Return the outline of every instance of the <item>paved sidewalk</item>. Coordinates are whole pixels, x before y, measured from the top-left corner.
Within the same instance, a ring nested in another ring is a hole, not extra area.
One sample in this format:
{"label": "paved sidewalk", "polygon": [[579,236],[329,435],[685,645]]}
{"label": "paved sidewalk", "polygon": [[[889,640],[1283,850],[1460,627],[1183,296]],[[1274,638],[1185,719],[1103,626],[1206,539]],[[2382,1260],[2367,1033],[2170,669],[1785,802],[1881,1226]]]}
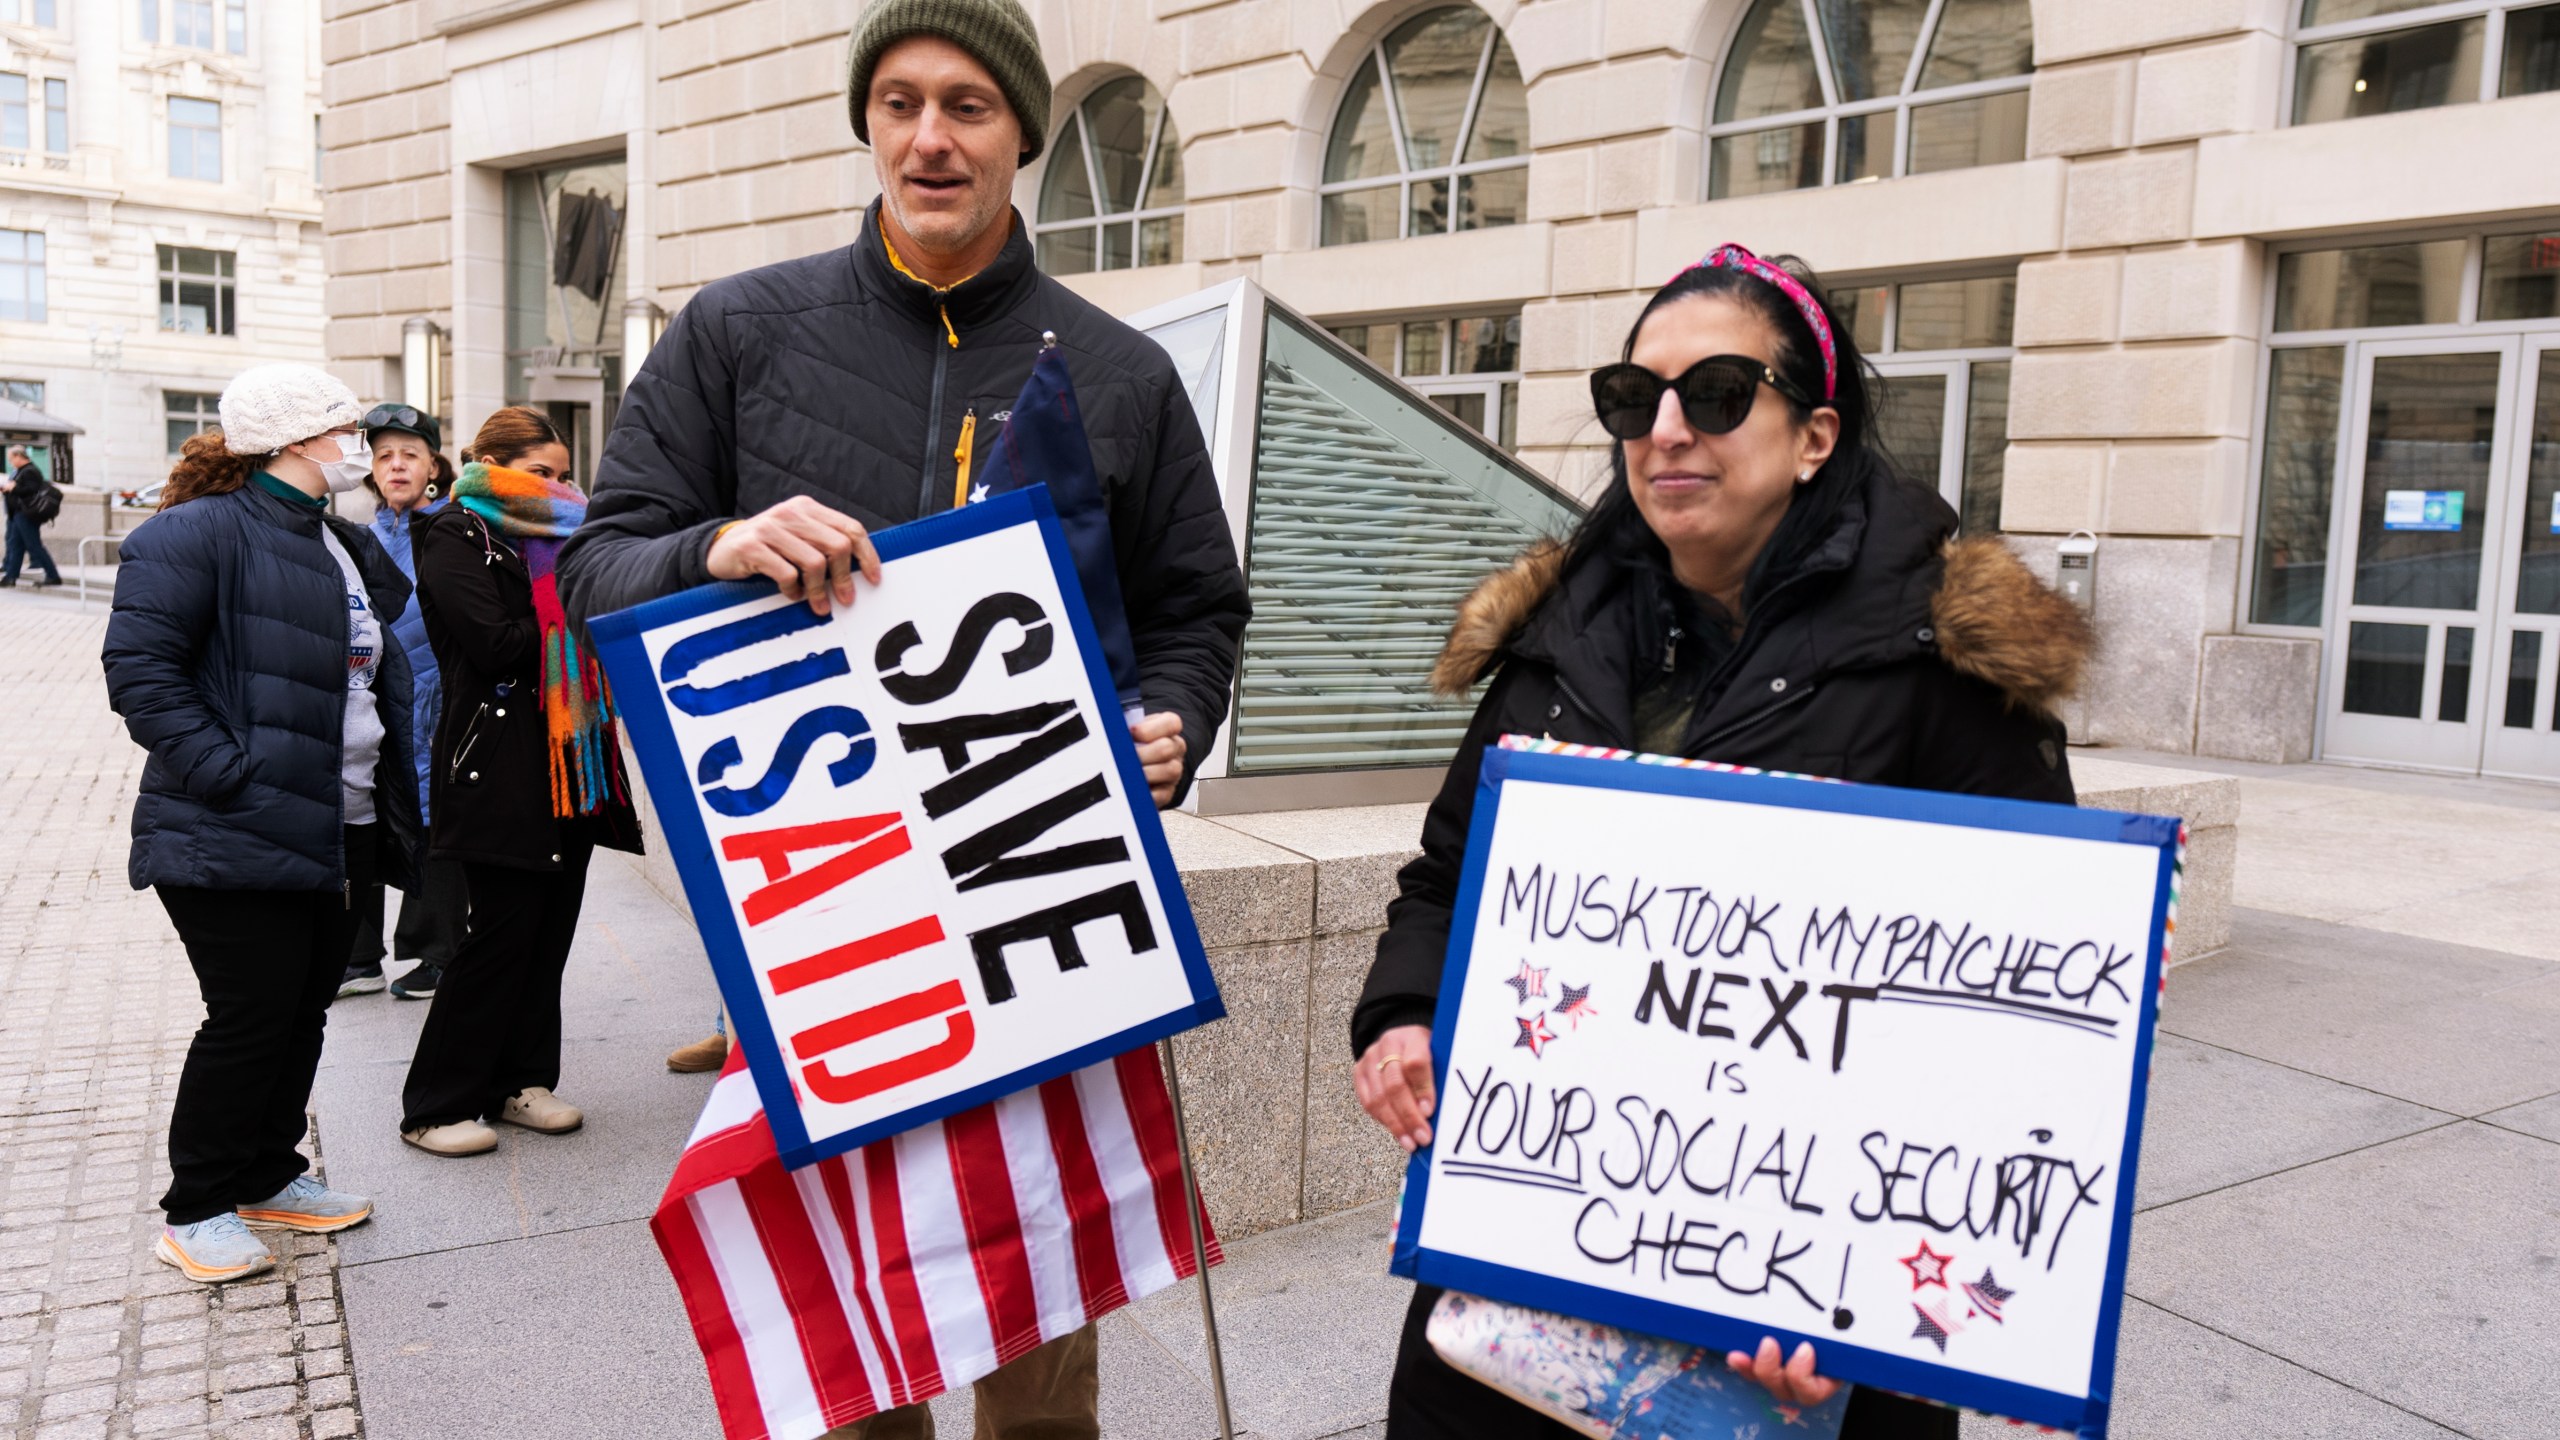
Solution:
{"label": "paved sidewalk", "polygon": [[[158,1186],[166,1096],[197,1009],[186,968],[156,904],[123,888],[123,827],[139,756],[105,713],[94,661],[101,618],[62,601],[0,594],[0,692],[11,709],[5,816],[20,866],[0,891],[0,1392],[18,1436],[340,1435],[356,1421],[377,1440],[716,1436],[703,1369],[645,1224],[709,1080],[665,1074],[662,1054],[708,1025],[713,994],[687,919],[618,856],[599,859],[569,977],[565,1094],[589,1110],[587,1131],[552,1139],[509,1130],[497,1155],[441,1162],[397,1141],[397,1089],[425,1007],[374,995],[340,1004],[314,1105],[333,1180],[376,1196],[381,1218],[298,1260],[294,1280],[209,1298],[140,1256]],[[2548,1378],[2560,1329],[2560,789],[2309,767],[2249,767],[2158,757],[2245,777],[2235,944],[2172,975],[2153,1086],[2119,1377],[2118,1437],[2549,1440]],[[1268,1440],[1377,1434],[1403,1284],[1382,1274],[1386,1215],[1377,1207],[1239,1241],[1215,1279],[1239,1428]],[[1184,1285],[1103,1324],[1104,1431],[1115,1438],[1195,1440],[1215,1433],[1192,1287]],[[963,1394],[935,1406],[945,1436],[968,1433]]]}
{"label": "paved sidewalk", "polygon": [[275,1277],[213,1293],[148,1257],[166,1177],[164,1131],[179,1069],[201,1009],[184,955],[155,899],[126,885],[126,828],[142,757],[106,706],[98,659],[105,609],[82,610],[64,593],[20,590],[0,592],[0,823],[10,860],[0,871],[0,1433],[23,1440],[101,1440],[105,1437],[337,1437],[358,1433],[358,1414],[335,1290],[333,1248],[325,1239],[293,1238]]}
{"label": "paved sidewalk", "polygon": [[[2174,973],[2155,1072],[2119,1377],[2118,1437],[2139,1440],[2550,1436],[2543,1358],[2560,1353],[2560,967],[2537,946],[2560,928],[2560,887],[2518,882],[2560,866],[2560,791],[2312,767],[2245,775],[2240,909],[2232,948]],[[386,1036],[337,1051],[318,1103],[339,1165],[365,1164],[377,1193],[409,1198],[346,1242],[348,1307],[372,1432],[381,1437],[715,1435],[699,1368],[643,1224],[704,1084],[656,1072],[659,1051],[694,1034],[710,1000],[688,924],[621,862],[604,862],[591,889],[592,924],[571,966],[572,1096],[591,1107],[591,1132],[564,1142],[516,1136],[484,1172],[403,1152],[388,1135],[397,1063],[417,1018],[386,1000],[342,1011],[340,1033]],[[1382,1272],[1386,1213],[1377,1207],[1243,1240],[1215,1279],[1238,1427],[1268,1440],[1378,1434],[1395,1327],[1408,1290]],[[1184,1285],[1103,1324],[1105,1434],[1191,1440],[1215,1434],[1193,1288]],[[2484,945],[2409,936],[2408,905],[2427,892],[2452,898],[2446,927]],[[967,1396],[935,1406],[944,1435],[967,1434]],[[1975,1421],[1975,1440],[2017,1431]]]}

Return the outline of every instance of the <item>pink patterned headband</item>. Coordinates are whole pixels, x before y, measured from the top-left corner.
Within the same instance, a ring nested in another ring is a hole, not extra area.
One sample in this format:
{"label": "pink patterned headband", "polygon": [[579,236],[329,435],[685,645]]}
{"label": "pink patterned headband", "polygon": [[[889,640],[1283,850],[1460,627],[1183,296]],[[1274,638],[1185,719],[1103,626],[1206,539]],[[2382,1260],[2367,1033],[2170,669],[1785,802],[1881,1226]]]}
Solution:
{"label": "pink patterned headband", "polygon": [[1700,268],[1733,268],[1767,282],[1785,294],[1805,320],[1816,339],[1822,357],[1824,372],[1823,401],[1836,400],[1837,361],[1834,338],[1822,307],[1803,283],[1780,267],[1763,260],[1739,244],[1726,243],[1680,273]]}

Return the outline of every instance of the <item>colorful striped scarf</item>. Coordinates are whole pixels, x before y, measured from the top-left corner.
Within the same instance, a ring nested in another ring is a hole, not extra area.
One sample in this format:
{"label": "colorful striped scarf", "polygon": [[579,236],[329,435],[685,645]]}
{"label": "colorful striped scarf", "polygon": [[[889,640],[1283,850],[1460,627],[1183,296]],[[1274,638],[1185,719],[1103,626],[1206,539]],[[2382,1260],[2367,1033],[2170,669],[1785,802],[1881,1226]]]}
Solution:
{"label": "colorful striped scarf", "polygon": [[474,461],[464,467],[452,490],[453,499],[517,547],[526,562],[542,646],[542,707],[547,726],[552,812],[561,819],[595,814],[608,803],[625,800],[613,703],[601,664],[574,637],[559,601],[555,570],[560,544],[585,518],[587,497],[572,485]]}

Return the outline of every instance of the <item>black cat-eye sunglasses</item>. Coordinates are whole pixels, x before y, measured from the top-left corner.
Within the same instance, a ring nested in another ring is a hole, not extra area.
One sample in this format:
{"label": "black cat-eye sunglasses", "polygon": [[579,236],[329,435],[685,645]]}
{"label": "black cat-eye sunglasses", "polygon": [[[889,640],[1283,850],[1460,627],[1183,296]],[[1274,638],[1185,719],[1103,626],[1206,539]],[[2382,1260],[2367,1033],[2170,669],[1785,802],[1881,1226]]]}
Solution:
{"label": "black cat-eye sunglasses", "polygon": [[1731,432],[1747,418],[1755,402],[1757,387],[1764,382],[1797,405],[1809,408],[1815,404],[1803,390],[1762,361],[1741,355],[1716,355],[1700,360],[1675,379],[1667,380],[1642,365],[1624,362],[1594,371],[1589,380],[1598,421],[1609,435],[1621,440],[1639,439],[1651,431],[1664,391],[1677,391],[1686,422],[1700,434],[1719,435]]}

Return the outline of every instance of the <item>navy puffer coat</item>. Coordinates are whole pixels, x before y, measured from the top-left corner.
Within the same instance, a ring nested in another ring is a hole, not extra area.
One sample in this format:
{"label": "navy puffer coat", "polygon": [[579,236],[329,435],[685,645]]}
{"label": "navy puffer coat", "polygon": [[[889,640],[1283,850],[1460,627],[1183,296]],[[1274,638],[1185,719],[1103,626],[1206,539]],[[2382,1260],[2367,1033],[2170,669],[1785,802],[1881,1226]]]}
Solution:
{"label": "navy puffer coat", "polygon": [[[180,504],[147,520],[126,538],[102,657],[111,704],[149,754],[133,814],[130,884],[237,890],[342,890],[345,884],[341,753],[348,671],[348,615],[343,575],[321,536],[328,524],[364,574],[372,605],[388,628],[408,604],[410,586],[363,527],[288,503],[253,486]],[[411,732],[412,676],[401,646],[385,644],[373,688],[386,730],[373,798],[386,839],[380,859],[384,883],[410,889],[420,832]]]}

